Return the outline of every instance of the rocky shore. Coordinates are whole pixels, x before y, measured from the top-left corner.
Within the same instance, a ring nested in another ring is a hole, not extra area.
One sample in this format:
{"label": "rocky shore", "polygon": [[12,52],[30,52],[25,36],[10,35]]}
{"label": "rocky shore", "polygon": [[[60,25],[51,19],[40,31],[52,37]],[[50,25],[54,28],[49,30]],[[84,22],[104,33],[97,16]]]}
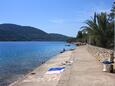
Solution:
{"label": "rocky shore", "polygon": [[111,57],[114,57],[114,51],[109,49],[102,48],[90,45],[87,45],[87,49],[89,52],[90,53],[95,57],[97,57],[95,58],[99,61],[107,60],[110,60]]}

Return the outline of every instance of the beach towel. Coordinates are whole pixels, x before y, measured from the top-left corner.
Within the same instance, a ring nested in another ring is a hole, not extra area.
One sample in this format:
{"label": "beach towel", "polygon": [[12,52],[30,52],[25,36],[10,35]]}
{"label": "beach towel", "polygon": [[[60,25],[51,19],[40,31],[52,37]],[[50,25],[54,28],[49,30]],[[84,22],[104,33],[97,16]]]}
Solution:
{"label": "beach towel", "polygon": [[60,71],[64,69],[64,67],[52,67],[54,68],[49,68],[48,71]]}
{"label": "beach towel", "polygon": [[47,72],[45,73],[48,74],[59,74],[64,71],[64,67],[52,67],[54,68],[49,68]]}

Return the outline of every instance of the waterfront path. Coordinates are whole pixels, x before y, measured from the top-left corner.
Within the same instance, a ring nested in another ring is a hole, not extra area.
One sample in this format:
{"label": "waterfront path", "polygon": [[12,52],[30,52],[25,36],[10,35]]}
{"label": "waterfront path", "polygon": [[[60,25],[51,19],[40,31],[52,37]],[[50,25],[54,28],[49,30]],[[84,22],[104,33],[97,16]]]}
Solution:
{"label": "waterfront path", "polygon": [[57,86],[115,86],[115,74],[113,73],[114,74],[110,73],[102,72],[102,64],[100,62],[96,61],[96,59],[90,54],[88,52],[86,48],[86,46],[82,46],[84,47],[79,47],[74,51],[73,52],[73,57],[74,55],[76,59],[71,67],[66,70],[63,74]]}
{"label": "waterfront path", "polygon": [[[14,84],[9,86],[115,86],[115,74],[110,73],[102,72],[102,64],[95,59],[91,54],[89,54],[86,48],[86,46],[80,46],[82,47],[77,47],[76,49],[72,51],[68,51],[62,54],[61,54],[50,60],[32,72],[36,74],[32,74],[34,75],[28,74],[27,77],[21,80],[20,80]],[[73,63],[69,65],[65,65],[65,71],[60,74],[55,74],[49,75],[45,74],[48,68],[49,67],[58,66],[62,66],[64,65],[60,65],[65,61],[73,61]]]}

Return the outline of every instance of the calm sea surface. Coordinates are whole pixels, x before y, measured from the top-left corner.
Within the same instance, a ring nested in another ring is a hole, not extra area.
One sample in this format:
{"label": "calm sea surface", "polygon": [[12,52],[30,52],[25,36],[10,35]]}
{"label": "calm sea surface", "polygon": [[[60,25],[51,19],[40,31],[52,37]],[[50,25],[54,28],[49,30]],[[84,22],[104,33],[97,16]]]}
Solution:
{"label": "calm sea surface", "polygon": [[67,50],[72,48],[76,48],[74,47],[76,46],[71,44],[71,46],[65,46],[68,44],[64,42],[0,42],[0,86],[5,86],[18,78],[31,71],[35,68],[42,64],[44,62],[56,55],[65,48]]}

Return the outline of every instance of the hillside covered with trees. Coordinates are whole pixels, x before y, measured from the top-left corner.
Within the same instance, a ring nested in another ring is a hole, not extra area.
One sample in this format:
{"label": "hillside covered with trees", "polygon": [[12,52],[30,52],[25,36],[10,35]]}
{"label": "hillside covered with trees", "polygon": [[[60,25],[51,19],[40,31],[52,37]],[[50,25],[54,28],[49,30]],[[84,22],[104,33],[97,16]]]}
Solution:
{"label": "hillside covered with trees", "polygon": [[0,24],[0,41],[65,41],[69,38],[68,37],[60,34],[55,34],[53,33],[49,34],[51,33],[47,33],[37,28],[32,27],[28,26],[24,26],[13,24]]}

